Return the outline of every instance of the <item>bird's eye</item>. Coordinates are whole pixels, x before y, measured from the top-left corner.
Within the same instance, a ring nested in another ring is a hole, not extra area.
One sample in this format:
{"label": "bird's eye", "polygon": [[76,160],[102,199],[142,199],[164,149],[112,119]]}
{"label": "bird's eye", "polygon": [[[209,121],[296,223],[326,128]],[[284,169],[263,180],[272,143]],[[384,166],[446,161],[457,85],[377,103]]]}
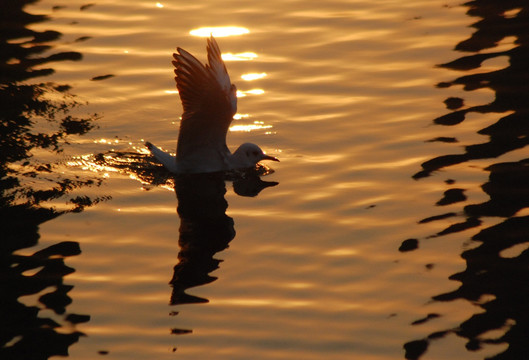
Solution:
{"label": "bird's eye", "polygon": [[253,151],[252,153],[255,157],[256,155],[257,157],[258,153],[257,151]]}

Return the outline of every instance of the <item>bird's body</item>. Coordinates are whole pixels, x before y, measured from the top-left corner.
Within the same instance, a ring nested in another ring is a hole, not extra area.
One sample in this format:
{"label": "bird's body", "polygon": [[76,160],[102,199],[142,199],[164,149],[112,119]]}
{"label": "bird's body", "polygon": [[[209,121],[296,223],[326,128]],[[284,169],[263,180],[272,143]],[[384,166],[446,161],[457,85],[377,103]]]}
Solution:
{"label": "bird's body", "polygon": [[208,64],[204,65],[192,55],[181,48],[177,48],[177,53],[173,54],[177,87],[183,107],[183,111],[178,140],[176,158],[162,151],[150,143],[145,143],[151,152],[169,171],[180,174],[187,173],[202,173],[224,171],[254,167],[260,160],[267,160],[280,161],[274,157],[266,155],[256,144],[244,143],[232,154],[226,144],[226,135],[237,109],[236,87],[231,82],[224,63],[221,57],[221,52],[215,40],[212,36],[208,41],[207,51],[208,55]]}

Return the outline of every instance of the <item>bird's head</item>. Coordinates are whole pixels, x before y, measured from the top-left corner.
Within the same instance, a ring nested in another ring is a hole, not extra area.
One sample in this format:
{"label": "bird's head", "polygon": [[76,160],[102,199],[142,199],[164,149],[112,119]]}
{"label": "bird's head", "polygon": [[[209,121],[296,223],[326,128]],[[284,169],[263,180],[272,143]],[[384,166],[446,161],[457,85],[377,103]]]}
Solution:
{"label": "bird's head", "polygon": [[275,157],[271,156],[264,153],[262,149],[258,146],[252,143],[244,143],[234,152],[233,157],[237,167],[244,168],[252,167],[256,165],[259,161],[263,160],[280,161]]}

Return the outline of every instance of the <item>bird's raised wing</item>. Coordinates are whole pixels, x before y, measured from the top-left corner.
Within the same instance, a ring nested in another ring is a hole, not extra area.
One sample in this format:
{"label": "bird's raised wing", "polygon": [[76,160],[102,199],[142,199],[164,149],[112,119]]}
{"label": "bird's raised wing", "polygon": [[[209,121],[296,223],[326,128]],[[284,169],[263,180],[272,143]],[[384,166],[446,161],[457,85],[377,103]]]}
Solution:
{"label": "bird's raised wing", "polygon": [[187,51],[177,47],[177,53],[173,54],[176,78],[176,83],[184,110],[180,127],[177,152],[178,157],[185,157],[194,151],[205,147],[216,148],[226,148],[226,135],[231,122],[236,111],[236,87],[232,85],[220,52],[218,45],[212,36],[208,41],[207,51],[209,64],[204,65]]}

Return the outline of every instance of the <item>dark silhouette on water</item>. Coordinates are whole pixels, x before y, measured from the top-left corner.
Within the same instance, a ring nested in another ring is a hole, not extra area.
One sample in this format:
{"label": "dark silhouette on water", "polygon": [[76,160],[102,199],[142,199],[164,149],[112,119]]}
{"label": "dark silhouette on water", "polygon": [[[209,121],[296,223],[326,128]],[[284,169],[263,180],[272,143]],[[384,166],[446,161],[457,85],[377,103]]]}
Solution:
{"label": "dark silhouette on water", "polygon": [[[53,47],[48,42],[58,39],[62,34],[51,30],[40,32],[32,30],[28,26],[48,20],[46,16],[30,14],[24,11],[25,5],[36,1],[1,1],[0,22],[0,260],[0,354],[1,360],[46,359],[52,356],[68,354],[68,349],[82,334],[71,325],[88,321],[91,317],[66,312],[72,300],[68,295],[73,286],[63,283],[64,276],[76,270],[65,265],[65,258],[81,254],[79,243],[72,241],[60,242],[26,256],[16,252],[36,245],[39,240],[39,225],[68,212],[79,212],[101,200],[73,194],[78,189],[99,184],[100,180],[66,176],[54,171],[59,164],[43,161],[33,154],[37,151],[48,150],[53,153],[62,153],[65,144],[74,137],[85,134],[93,128],[96,116],[81,118],[70,115],[70,109],[79,105],[68,92],[70,86],[51,83],[33,82],[37,77],[53,74],[53,69],[44,67],[49,62],[65,60],[79,60],[82,54],[75,52],[60,52],[49,55],[42,55]],[[56,200],[67,201],[70,205],[68,210],[57,210],[49,203]],[[20,297],[39,294],[38,303],[28,306],[29,300],[20,301]],[[58,315],[53,319],[41,312],[47,309]]]}
{"label": "dark silhouette on water", "polygon": [[[180,218],[179,242],[180,250],[178,257],[179,262],[175,265],[173,276],[170,282],[172,289],[170,304],[173,305],[209,302],[207,299],[188,294],[186,290],[193,287],[210,283],[216,280],[210,273],[217,269],[222,261],[214,257],[216,253],[226,249],[235,236],[234,222],[232,218],[226,215],[228,204],[224,197],[226,190],[225,184],[226,174],[221,173],[181,175],[175,178],[175,190],[178,201],[178,214]],[[266,182],[261,180],[256,172],[237,174],[237,178],[231,178],[234,184],[235,192],[239,187],[239,195],[248,196],[256,196],[264,188],[277,185],[277,182]],[[176,334],[188,333],[192,330],[174,328],[171,333]]]}
{"label": "dark silhouette on water", "polygon": [[224,197],[226,191],[223,176],[220,172],[214,174],[181,176],[176,179],[175,190],[178,201],[178,214],[180,218],[179,241],[180,251],[178,255],[179,262],[174,268],[174,273],[170,283],[173,288],[170,305],[190,303],[196,303],[207,302],[207,300],[187,294],[185,290],[192,287],[209,283],[216,280],[208,274],[218,268],[221,261],[213,258],[215,254],[227,248],[229,243],[235,236],[235,232],[233,219],[225,214],[228,204]]}
{"label": "dark silhouette on water", "polygon": [[[490,199],[480,204],[467,204],[460,213],[467,217],[464,221],[452,224],[432,237],[436,237],[481,226],[481,217],[498,217],[506,219],[496,225],[482,229],[470,239],[478,245],[461,254],[466,263],[466,269],[449,277],[461,285],[453,291],[433,296],[434,301],[466,300],[477,306],[476,313],[455,328],[439,330],[421,339],[408,342],[404,346],[406,359],[418,359],[426,352],[431,341],[440,339],[450,333],[466,339],[466,351],[478,351],[488,344],[505,344],[507,348],[486,359],[527,359],[529,349],[529,216],[513,216],[520,210],[529,207],[529,159],[492,164],[485,169],[489,174],[489,181],[481,186]],[[441,66],[462,71],[479,68],[484,60],[504,56],[509,58],[509,66],[501,70],[464,75],[450,82],[442,83],[438,87],[461,85],[469,91],[481,88],[491,88],[495,93],[495,100],[489,104],[465,108],[462,100],[450,100],[450,109],[455,111],[434,120],[436,124],[454,126],[463,121],[468,113],[504,113],[497,122],[478,131],[489,138],[488,142],[465,146],[464,153],[439,156],[422,164],[423,170],[415,175],[416,179],[427,176],[442,168],[476,159],[492,158],[526,146],[529,142],[529,5],[525,0],[496,1],[475,0],[464,4],[469,8],[468,15],[480,18],[473,26],[477,30],[470,38],[458,44],[456,50],[474,53]],[[512,49],[504,51],[489,51],[509,35],[516,38]],[[455,217],[455,212],[428,217],[420,222],[426,222]],[[457,189],[458,201],[467,202],[462,189]],[[500,335],[493,337],[486,333],[492,330],[500,330]],[[435,321],[435,315],[413,325],[419,325],[427,321]]]}
{"label": "dark silhouette on water", "polygon": [[[176,176],[163,167],[154,157],[132,152],[108,152],[96,155],[92,160],[95,164],[113,168],[125,174],[134,174],[134,177],[143,183],[145,189],[155,186],[173,187],[178,201],[177,211],[180,218],[178,263],[174,267],[173,275],[169,283],[172,289],[169,305],[177,305],[207,303],[209,300],[187,293],[188,289],[210,283],[218,279],[210,274],[218,268],[222,260],[215,258],[216,254],[228,248],[236,233],[233,219],[226,215],[228,204],[225,198],[226,182],[231,182],[235,193],[240,196],[255,197],[265,188],[279,185],[275,182],[262,180],[261,177],[274,171],[259,163],[254,170],[236,171],[195,174],[185,174]],[[191,329],[171,328],[171,334],[183,334],[192,333]],[[179,312],[173,311],[171,315],[176,316]]]}
{"label": "dark silhouette on water", "polygon": [[[477,0],[466,3],[469,8],[468,15],[482,18],[472,26],[478,29],[470,38],[459,43],[455,49],[464,52],[476,52],[495,47],[503,39],[512,36],[517,38],[515,47],[506,51],[482,53],[466,56],[440,66],[445,68],[464,71],[479,68],[484,60],[505,56],[509,58],[509,66],[501,70],[462,76],[452,81],[438,84],[439,89],[459,85],[468,91],[484,88],[489,88],[495,92],[495,98],[493,102],[461,109],[463,101],[448,107],[456,110],[433,120],[438,125],[453,126],[462,122],[469,113],[511,113],[499,119],[495,124],[482,128],[478,133],[489,137],[489,142],[465,146],[462,154],[443,155],[422,163],[423,170],[414,175],[416,179],[430,175],[435,171],[445,167],[476,159],[481,159],[497,157],[510,151],[524,147],[529,143],[529,104],[528,100],[529,88],[528,76],[529,50],[527,4],[522,0],[503,1],[485,0]],[[519,10],[516,15],[504,16],[505,12]],[[455,98],[449,97],[445,102],[452,105]]]}

